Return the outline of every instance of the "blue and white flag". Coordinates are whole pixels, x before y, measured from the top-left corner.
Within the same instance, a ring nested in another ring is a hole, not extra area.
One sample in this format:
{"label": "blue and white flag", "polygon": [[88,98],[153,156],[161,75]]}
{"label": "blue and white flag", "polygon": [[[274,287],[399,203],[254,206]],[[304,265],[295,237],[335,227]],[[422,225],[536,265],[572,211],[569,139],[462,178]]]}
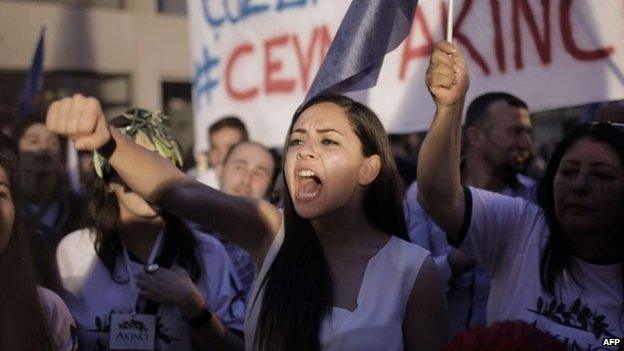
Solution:
{"label": "blue and white flag", "polygon": [[343,93],[371,88],[376,84],[385,55],[397,48],[409,33],[418,0],[353,0],[334,38],[331,46],[306,96],[306,102],[317,95],[331,93]]}
{"label": "blue and white flag", "polygon": [[39,39],[33,58],[30,69],[27,75],[19,100],[19,115],[22,119],[29,115],[34,110],[37,97],[41,91],[43,86],[43,72],[44,50],[45,27],[42,27]]}

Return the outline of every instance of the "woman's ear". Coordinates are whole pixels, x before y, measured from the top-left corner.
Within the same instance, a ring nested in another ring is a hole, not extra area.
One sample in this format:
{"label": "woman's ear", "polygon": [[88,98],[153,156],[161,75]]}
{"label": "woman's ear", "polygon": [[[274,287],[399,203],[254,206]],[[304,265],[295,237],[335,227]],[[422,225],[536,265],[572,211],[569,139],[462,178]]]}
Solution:
{"label": "woman's ear", "polygon": [[359,185],[365,186],[373,182],[376,178],[380,171],[381,167],[381,161],[379,155],[372,155],[372,156],[365,158],[364,162],[360,168],[358,180]]}
{"label": "woman's ear", "polygon": [[105,186],[107,193],[113,193],[120,188],[124,189],[124,184],[120,183],[120,181],[117,177],[119,176],[114,176],[107,182],[105,182]]}

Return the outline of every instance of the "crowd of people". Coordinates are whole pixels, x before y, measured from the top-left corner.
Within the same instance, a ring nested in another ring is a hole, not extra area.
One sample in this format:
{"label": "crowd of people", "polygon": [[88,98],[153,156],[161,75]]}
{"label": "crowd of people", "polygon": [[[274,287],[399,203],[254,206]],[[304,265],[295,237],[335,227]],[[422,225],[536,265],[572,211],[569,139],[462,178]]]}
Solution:
{"label": "crowd of people", "polygon": [[[378,350],[621,350],[624,345],[624,129],[621,105],[608,104],[596,122],[577,125],[558,143],[542,167],[535,168],[529,103],[509,93],[493,92],[479,96],[464,107],[470,73],[461,53],[452,43],[439,42],[432,53],[426,84],[436,106],[435,116],[418,153],[398,152],[372,109],[343,95],[319,95],[294,111],[282,153],[250,139],[243,121],[230,115],[212,124],[208,131],[210,169],[183,170],[178,144],[159,113],[136,109],[108,120],[96,99],[77,95],[52,102],[46,115],[23,119],[10,136],[0,136],[0,350]],[[66,138],[89,164],[82,194],[73,194],[64,167]]]}

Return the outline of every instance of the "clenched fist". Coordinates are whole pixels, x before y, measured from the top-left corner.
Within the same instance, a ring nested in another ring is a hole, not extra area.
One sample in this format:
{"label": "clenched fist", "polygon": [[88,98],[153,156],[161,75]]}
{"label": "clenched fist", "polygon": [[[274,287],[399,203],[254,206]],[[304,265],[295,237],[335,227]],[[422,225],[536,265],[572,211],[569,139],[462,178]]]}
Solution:
{"label": "clenched fist", "polygon": [[87,97],[77,94],[70,98],[65,98],[53,102],[48,111],[46,118],[46,125],[49,130],[57,134],[65,136],[74,142],[74,146],[78,150],[94,151],[103,146],[110,140],[111,136],[106,120],[99,101],[91,97]]}
{"label": "clenched fist", "polygon": [[437,107],[450,107],[462,103],[469,86],[469,78],[468,69],[461,54],[456,46],[446,41],[441,41],[436,44],[434,48],[426,75],[426,84],[435,102]]}

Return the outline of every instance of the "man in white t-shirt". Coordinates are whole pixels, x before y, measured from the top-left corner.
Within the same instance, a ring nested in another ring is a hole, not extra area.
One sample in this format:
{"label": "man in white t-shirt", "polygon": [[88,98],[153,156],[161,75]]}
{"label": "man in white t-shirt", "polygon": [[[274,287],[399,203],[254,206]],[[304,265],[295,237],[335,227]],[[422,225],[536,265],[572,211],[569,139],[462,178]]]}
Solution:
{"label": "man in white t-shirt", "polygon": [[[462,184],[488,190],[514,197],[518,197],[531,201],[534,196],[535,181],[519,173],[525,166],[531,154],[531,121],[527,104],[515,96],[504,93],[487,93],[475,99],[468,108],[464,128],[464,156],[462,164]],[[486,324],[486,305],[489,292],[490,280],[487,272],[464,254],[449,244],[444,233],[425,212],[417,201],[417,185],[415,181],[407,191],[405,206],[406,220],[411,240],[431,252],[445,280],[448,284],[447,297],[453,334],[465,329]]]}

